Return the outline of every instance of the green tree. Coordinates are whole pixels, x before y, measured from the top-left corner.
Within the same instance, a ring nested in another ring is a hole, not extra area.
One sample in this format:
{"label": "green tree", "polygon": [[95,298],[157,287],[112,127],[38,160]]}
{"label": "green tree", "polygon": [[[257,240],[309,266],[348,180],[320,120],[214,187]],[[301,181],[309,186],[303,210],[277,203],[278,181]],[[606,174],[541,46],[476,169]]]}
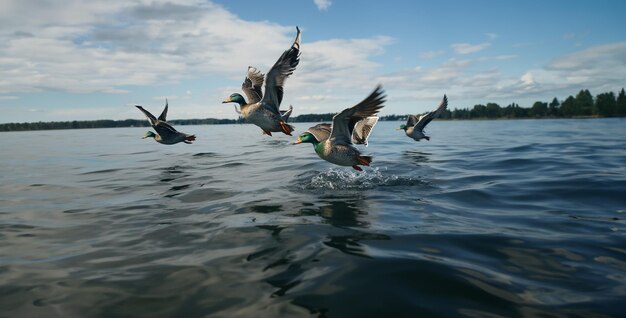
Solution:
{"label": "green tree", "polygon": [[603,93],[596,96],[595,107],[598,115],[608,117],[613,116],[615,112],[616,108],[616,101],[615,96],[613,92],[609,92],[607,93]]}
{"label": "green tree", "polygon": [[536,101],[533,105],[529,111],[529,115],[533,117],[543,117],[547,116],[548,112],[548,104],[544,102]]}
{"label": "green tree", "polygon": [[452,112],[452,118],[455,119],[470,119],[470,111],[466,108],[462,108],[464,109],[454,109]]}
{"label": "green tree", "polygon": [[501,108],[498,104],[494,103],[487,103],[487,104],[485,107],[486,117],[491,118],[497,118],[501,117]]}
{"label": "green tree", "polygon": [[614,113],[615,115],[620,116],[626,116],[626,95],[624,89],[625,88],[622,88],[617,97],[616,102]]}
{"label": "green tree", "polygon": [[528,117],[528,113],[526,108],[523,108],[519,106],[519,105],[515,103],[511,103],[504,108],[502,110],[502,116],[504,116],[508,118],[521,118]]}
{"label": "green tree", "polygon": [[470,113],[471,118],[483,118],[487,117],[487,109],[485,105],[479,104],[474,106]]}
{"label": "green tree", "polygon": [[577,95],[575,99],[576,105],[576,113],[573,115],[582,116],[587,116],[592,115],[592,111],[594,106],[593,97],[589,91],[585,89],[580,91]]}
{"label": "green tree", "polygon": [[560,107],[560,104],[557,98],[555,96],[554,99],[552,101],[548,106],[548,115],[551,116],[558,116],[560,112],[559,105]]}
{"label": "green tree", "polygon": [[561,112],[563,116],[567,117],[571,117],[575,115],[577,115],[577,111],[576,106],[577,108],[576,102],[573,96],[570,95],[561,105]]}

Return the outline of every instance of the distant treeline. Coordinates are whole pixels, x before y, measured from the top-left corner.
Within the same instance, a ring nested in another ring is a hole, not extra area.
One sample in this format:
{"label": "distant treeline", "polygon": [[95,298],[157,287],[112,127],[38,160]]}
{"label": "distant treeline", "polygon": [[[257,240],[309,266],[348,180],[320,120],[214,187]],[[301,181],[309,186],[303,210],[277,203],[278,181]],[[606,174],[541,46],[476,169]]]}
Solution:
{"label": "distant treeline", "polygon": [[561,102],[555,97],[550,103],[539,101],[535,102],[530,108],[521,107],[515,103],[502,107],[495,103],[479,104],[470,109],[469,108],[455,109],[452,111],[447,110],[439,117],[445,119],[479,119],[518,118],[562,118],[585,117],[622,117],[626,116],[626,95],[623,87],[617,96],[617,98],[613,92],[601,93],[594,98],[589,90],[583,89],[575,96],[570,96]]}
{"label": "distant treeline", "polygon": [[[507,118],[511,119],[518,118],[562,118],[585,117],[626,117],[626,95],[623,87],[617,96],[612,92],[601,93],[594,98],[587,88],[582,90],[575,96],[570,96],[561,102],[555,97],[550,103],[538,101],[528,108],[522,107],[515,103],[502,107],[495,103],[491,103],[474,105],[473,108],[457,108],[451,111],[447,110],[439,117],[443,119],[494,119]],[[125,120],[105,120],[49,122],[15,123],[0,124],[0,131],[50,130],[55,129],[113,128],[118,127],[149,127],[148,121],[144,119],[127,119]],[[245,119],[220,119],[208,118],[206,119],[184,119],[168,121],[174,125],[197,125],[230,124],[244,123]],[[290,118],[288,122],[330,122],[335,113],[328,113],[324,114],[304,114]],[[380,117],[380,121],[392,121],[405,120],[407,115],[386,115]]]}
{"label": "distant treeline", "polygon": [[[19,123],[0,124],[0,131],[15,131],[38,130],[73,129],[100,128],[133,127],[150,127],[149,123],[146,119],[141,120],[133,119],[127,119],[125,120],[104,120],[82,121],[45,122]],[[242,122],[244,122],[243,119],[220,119],[208,118],[206,119],[184,119],[167,121],[174,125],[199,125],[222,124],[232,124]]]}

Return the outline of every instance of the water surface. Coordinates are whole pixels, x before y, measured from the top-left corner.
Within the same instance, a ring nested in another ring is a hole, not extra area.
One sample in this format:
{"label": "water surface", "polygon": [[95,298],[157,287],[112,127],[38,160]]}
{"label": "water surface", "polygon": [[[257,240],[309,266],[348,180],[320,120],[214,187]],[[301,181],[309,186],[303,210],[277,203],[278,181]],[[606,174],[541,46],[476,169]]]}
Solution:
{"label": "water surface", "polygon": [[[179,130],[198,135],[196,144],[167,146],[140,139],[146,128],[16,132],[0,134],[0,317],[10,317],[445,317],[621,317],[626,293],[626,120],[620,119],[577,120],[435,121],[426,129],[432,140],[416,143],[395,129],[401,123],[379,122],[364,152],[374,155],[373,165],[362,173],[319,160],[310,145],[292,145],[296,137],[261,135],[261,130],[251,125],[181,126]],[[299,133],[311,124],[296,124]]]}

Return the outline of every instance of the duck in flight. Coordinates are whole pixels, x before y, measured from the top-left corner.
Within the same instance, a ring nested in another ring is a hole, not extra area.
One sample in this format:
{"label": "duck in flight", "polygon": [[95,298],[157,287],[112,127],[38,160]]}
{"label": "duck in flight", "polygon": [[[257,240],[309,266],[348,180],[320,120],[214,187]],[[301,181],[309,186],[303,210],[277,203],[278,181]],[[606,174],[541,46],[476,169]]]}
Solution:
{"label": "duck in flight", "polygon": [[360,151],[353,146],[356,143],[367,144],[367,138],[374,124],[377,119],[376,115],[384,105],[385,97],[383,90],[379,85],[370,95],[358,104],[352,107],[346,109],[334,116],[329,133],[327,124],[318,124],[299,136],[295,144],[306,143],[312,143],[316,152],[320,158],[337,165],[344,166],[351,166],[354,170],[363,171],[359,165],[369,166],[372,161],[372,156],[361,155]]}
{"label": "duck in flight", "polygon": [[409,115],[408,119],[406,124],[400,126],[399,130],[404,130],[406,135],[414,140],[418,141],[422,139],[430,140],[430,137],[425,135],[423,130],[426,126],[429,123],[435,118],[439,116],[447,107],[448,101],[445,94],[439,106],[434,110],[426,113],[418,117],[414,115]]}
{"label": "duck in flight", "polygon": [[195,135],[186,134],[186,133],[179,132],[166,122],[166,118],[168,110],[168,103],[166,98],[166,105],[160,116],[157,118],[148,111],[139,105],[134,105],[144,113],[156,133],[149,131],[145,134],[143,138],[154,138],[154,140],[162,144],[170,145],[182,142],[190,144],[196,139]]}
{"label": "duck in flight", "polygon": [[[271,135],[272,132],[282,132],[289,136],[295,128],[286,122],[293,109],[291,105],[288,111],[280,111],[280,106],[283,96],[283,87],[286,80],[295,70],[299,63],[301,31],[296,26],[297,34],[291,47],[283,53],[269,71],[266,76],[254,67],[248,67],[247,75],[242,85],[242,90],[247,97],[247,101],[241,94],[235,93],[226,98],[222,103],[229,103],[233,102],[238,104],[240,108],[239,112],[245,119],[261,128],[264,134]],[[263,94],[262,88],[264,81],[265,77],[265,94]]]}
{"label": "duck in flight", "polygon": [[[356,145],[361,144],[368,146],[368,138],[373,128],[378,121],[378,116],[372,116],[363,119],[356,123],[352,133],[352,143]],[[296,144],[303,142],[302,140],[312,138],[318,143],[324,141],[330,137],[332,125],[328,123],[321,123],[311,127],[304,133],[299,136],[300,142],[296,142]]]}

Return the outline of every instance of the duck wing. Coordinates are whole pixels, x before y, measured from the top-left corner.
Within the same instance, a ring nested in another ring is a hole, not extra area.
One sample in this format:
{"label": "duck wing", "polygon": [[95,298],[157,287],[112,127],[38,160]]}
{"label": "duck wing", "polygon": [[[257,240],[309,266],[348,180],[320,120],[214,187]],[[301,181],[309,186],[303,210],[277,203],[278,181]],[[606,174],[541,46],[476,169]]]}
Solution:
{"label": "duck wing", "polygon": [[[139,105],[134,105],[143,112],[148,119],[151,125],[162,138],[165,139],[179,133],[171,125],[164,121],[158,119],[148,111],[143,108],[143,107]],[[167,111],[167,107],[164,111],[165,112]],[[159,117],[164,117],[163,114]]]}
{"label": "duck wing", "polygon": [[378,121],[379,118],[376,116],[371,116],[357,122],[353,130],[352,135],[352,144],[364,144],[366,147],[368,144],[367,140],[373,128]]}
{"label": "duck wing", "polygon": [[421,116],[420,117],[418,121],[414,126],[415,129],[423,130],[427,124],[431,122],[434,118],[438,117],[447,107],[448,102],[447,97],[444,93],[444,96],[440,104],[436,109]]}
{"label": "duck wing", "polygon": [[245,94],[248,100],[248,103],[251,104],[258,103],[263,98],[262,88],[264,81],[264,74],[254,67],[248,66],[247,76],[242,84],[242,90]]}
{"label": "duck wing", "polygon": [[159,121],[157,125],[153,127],[157,133],[161,136],[162,139],[166,140],[180,133],[169,124],[165,122],[161,121]]}
{"label": "duck wing", "polygon": [[283,95],[283,86],[287,78],[292,74],[299,62],[301,32],[297,26],[297,35],[291,47],[282,54],[267,74],[265,88],[265,94],[262,99],[263,105],[273,112],[279,115],[279,107],[282,101]]}
{"label": "duck wing", "polygon": [[279,111],[282,119],[283,119],[286,123],[293,110],[293,106],[291,105],[290,105],[288,110],[281,110]]}
{"label": "duck wing", "polygon": [[407,127],[411,127],[415,126],[415,125],[419,120],[417,116],[413,115],[409,115],[407,121],[406,125]]}
{"label": "duck wing", "polygon": [[139,105],[134,105],[141,111],[142,111],[149,121],[151,126],[154,127],[159,123],[158,119],[148,111],[143,108],[143,107]]}
{"label": "duck wing", "polygon": [[356,123],[368,117],[376,115],[384,105],[385,99],[384,91],[381,86],[377,86],[375,90],[366,98],[358,104],[341,112],[333,117],[333,121],[332,126],[330,140],[337,144],[352,144],[352,134]]}
{"label": "duck wing", "polygon": [[321,142],[329,138],[331,133],[331,124],[325,123],[321,123],[307,129],[309,130],[306,131],[310,133],[319,141],[317,142]]}
{"label": "duck wing", "polygon": [[158,118],[158,120],[163,121],[164,121],[165,123],[168,110],[168,101],[166,97],[166,104],[164,109]]}

